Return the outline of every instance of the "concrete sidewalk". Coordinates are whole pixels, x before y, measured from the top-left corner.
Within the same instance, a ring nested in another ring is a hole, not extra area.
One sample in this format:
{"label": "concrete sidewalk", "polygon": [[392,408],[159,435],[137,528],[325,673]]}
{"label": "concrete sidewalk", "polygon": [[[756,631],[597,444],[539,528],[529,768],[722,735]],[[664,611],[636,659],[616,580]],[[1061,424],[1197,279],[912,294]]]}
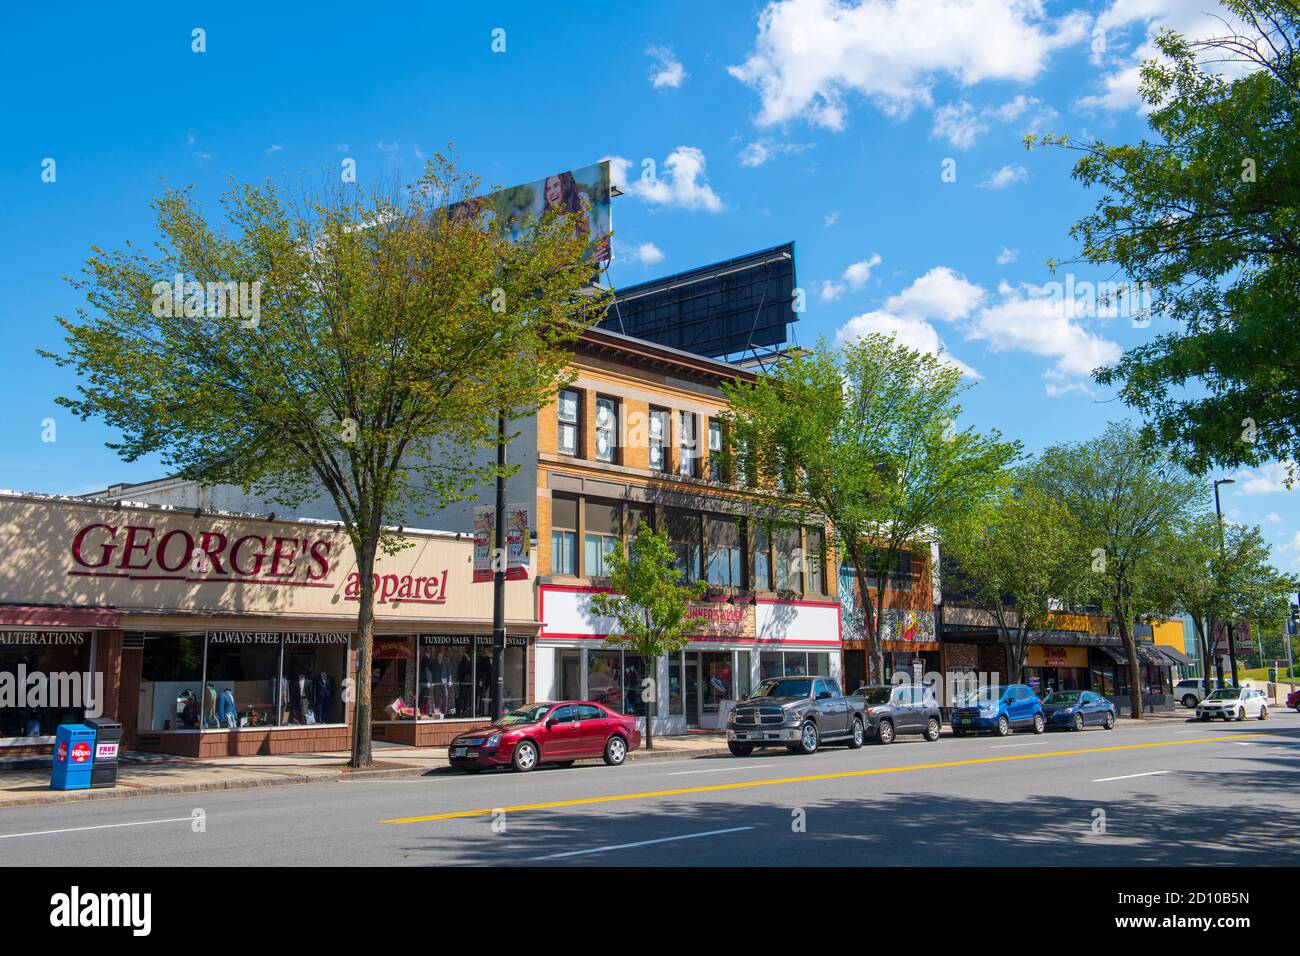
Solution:
{"label": "concrete sidewalk", "polygon": [[[116,787],[91,790],[57,791],[49,789],[49,769],[0,770],[0,808],[104,799],[203,792],[349,780],[451,773],[446,748],[420,748],[376,745],[374,752],[375,768],[364,770],[349,770],[347,752],[338,752],[197,759],[156,754],[128,753],[123,755]],[[654,751],[639,749],[629,753],[628,760],[705,756],[727,753],[725,735],[713,733],[654,738]]]}
{"label": "concrete sidewalk", "polygon": [[[450,774],[446,748],[419,748],[377,744],[374,750],[375,768],[355,771],[347,768],[348,753],[338,752],[197,759],[156,754],[124,753],[115,788],[58,792],[49,788],[49,769],[0,770],[0,808],[92,800],[191,793],[377,778]],[[724,733],[697,732],[682,736],[655,736],[654,751],[639,749],[628,754],[628,760],[714,756],[728,753]],[[1181,709],[1171,713],[1152,714],[1140,722],[1121,717],[1117,729],[1190,721],[1189,712]]]}

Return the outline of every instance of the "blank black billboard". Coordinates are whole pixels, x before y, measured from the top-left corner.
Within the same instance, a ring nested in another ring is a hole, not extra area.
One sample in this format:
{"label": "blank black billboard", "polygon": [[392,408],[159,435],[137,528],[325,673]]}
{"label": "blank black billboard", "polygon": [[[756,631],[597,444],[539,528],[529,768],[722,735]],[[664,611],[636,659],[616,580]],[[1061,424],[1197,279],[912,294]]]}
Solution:
{"label": "blank black billboard", "polygon": [[776,347],[787,342],[787,325],[799,318],[792,308],[795,286],[794,243],[787,244],[615,291],[615,299],[598,327],[704,356],[718,358],[758,348]]}

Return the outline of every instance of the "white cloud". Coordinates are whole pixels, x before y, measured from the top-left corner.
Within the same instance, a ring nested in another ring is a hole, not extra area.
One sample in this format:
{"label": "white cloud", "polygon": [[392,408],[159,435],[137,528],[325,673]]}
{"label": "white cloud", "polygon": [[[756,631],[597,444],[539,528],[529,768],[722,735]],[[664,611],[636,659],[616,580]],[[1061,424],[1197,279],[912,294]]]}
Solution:
{"label": "white cloud", "polygon": [[265,155],[269,157],[270,156],[275,153],[283,150],[284,148],[282,144],[272,144],[266,151]]}
{"label": "white cloud", "polygon": [[1269,512],[1263,519],[1265,523],[1272,524],[1280,523],[1283,519],[1277,512]]}
{"label": "white cloud", "polygon": [[918,351],[933,354],[959,370],[964,377],[981,378],[977,371],[948,352],[937,332],[931,324],[921,319],[894,315],[885,311],[877,310],[850,318],[837,332],[837,339],[842,342],[851,342],[867,334],[876,333],[894,336],[898,343]]}
{"label": "white cloud", "polygon": [[996,263],[1001,266],[1010,264],[1016,262],[1018,257],[1018,250],[1013,249],[1003,246],[999,254],[996,259]]}
{"label": "white cloud", "polygon": [[873,254],[866,259],[851,264],[844,271],[839,282],[828,280],[823,280],[819,290],[819,296],[822,301],[833,301],[841,297],[847,289],[859,290],[869,281],[872,271],[882,260],[880,254]]}
{"label": "white cloud", "polygon": [[651,242],[644,242],[633,246],[630,257],[644,265],[650,265],[662,262],[665,257],[662,251]]}
{"label": "white cloud", "polygon": [[724,207],[722,200],[705,180],[706,159],[702,151],[695,147],[680,146],[671,152],[661,165],[661,174],[647,179],[643,174],[634,180],[627,179],[632,161],[621,157],[603,157],[609,160],[611,168],[611,184],[627,194],[635,196],[655,205],[720,212]]}
{"label": "white cloud", "polygon": [[906,116],[913,108],[932,104],[931,87],[942,78],[951,78],[966,88],[987,81],[1031,82],[1043,72],[1053,51],[1084,39],[1088,16],[1075,11],[1054,19],[1046,16],[1041,0],[868,0],[853,4],[832,0],[773,0],[760,13],[754,50],[742,65],[729,67],[730,74],[758,91],[762,103],[756,121],[761,127],[800,118],[835,131],[845,127],[849,94],[862,95],[890,116]]}
{"label": "white cloud", "polygon": [[[1119,345],[1087,329],[1082,322],[1085,309],[1084,301],[1051,294],[1046,287],[1001,283],[994,294],[948,267],[935,267],[883,302],[883,308],[851,319],[838,333],[841,340],[873,331],[890,332],[910,346],[937,354],[945,347],[934,323],[947,323],[958,329],[967,341],[981,341],[994,353],[1020,352],[1052,361],[1043,373],[1045,393],[1053,397],[1075,392],[1091,394],[1091,370],[1115,362],[1123,352]],[[979,374],[949,353],[946,359],[972,377]]]}
{"label": "white cloud", "polygon": [[1054,365],[1046,374],[1048,395],[1056,395],[1075,390],[1088,390],[1092,369],[1117,361],[1123,352],[1118,344],[1087,330],[1080,321],[1087,304],[1081,299],[1070,300],[1059,294],[1053,295],[1046,288],[1024,284],[1016,286],[1003,282],[998,286],[998,300],[978,310],[967,325],[967,338],[984,341],[994,352],[1018,351],[1056,360]]}
{"label": "white cloud", "polygon": [[1290,490],[1287,483],[1296,472],[1296,463],[1292,461],[1268,463],[1257,470],[1241,469],[1236,476],[1237,493],[1249,496],[1276,493]]}
{"label": "white cloud", "polygon": [[[1141,65],[1148,60],[1161,58],[1155,40],[1160,30],[1169,29],[1192,41],[1227,34],[1235,20],[1227,9],[1212,0],[1114,0],[1097,18],[1094,25],[1104,39],[1103,49],[1094,51],[1093,62],[1109,68],[1099,81],[1099,92],[1078,98],[1077,105],[1084,109],[1111,111],[1144,109],[1139,92]],[[1240,75],[1245,69],[1240,65],[1217,61],[1206,65],[1229,75]],[[1135,44],[1130,39],[1137,32],[1141,39]]]}
{"label": "white cloud", "polygon": [[838,219],[838,211],[833,211],[824,216],[824,226],[828,228],[834,225]]}
{"label": "white cloud", "polygon": [[1028,170],[1023,166],[1014,166],[1006,165],[993,172],[977,185],[981,188],[999,190],[1007,188],[1014,184],[1027,181],[1029,177]]}
{"label": "white cloud", "polygon": [[798,153],[810,148],[811,144],[786,143],[776,142],[764,138],[750,143],[742,149],[739,158],[742,165],[753,167],[761,166],[776,155],[784,155]]}
{"label": "white cloud", "polygon": [[391,153],[397,152],[400,148],[400,144],[395,141],[388,143],[381,139],[376,143],[376,148],[381,151]]}
{"label": "white cloud", "polygon": [[685,79],[689,76],[681,63],[670,48],[652,45],[646,49],[646,54],[657,61],[649,76],[652,86],[657,89],[668,88],[675,89],[681,86]]}
{"label": "white cloud", "polygon": [[1008,124],[1024,119],[1024,132],[1036,132],[1058,115],[1054,109],[1043,104],[1038,98],[1021,94],[998,106],[986,107],[978,111],[972,104],[964,100],[938,107],[933,114],[932,136],[945,139],[956,149],[970,149],[978,138],[989,131],[995,123]]}

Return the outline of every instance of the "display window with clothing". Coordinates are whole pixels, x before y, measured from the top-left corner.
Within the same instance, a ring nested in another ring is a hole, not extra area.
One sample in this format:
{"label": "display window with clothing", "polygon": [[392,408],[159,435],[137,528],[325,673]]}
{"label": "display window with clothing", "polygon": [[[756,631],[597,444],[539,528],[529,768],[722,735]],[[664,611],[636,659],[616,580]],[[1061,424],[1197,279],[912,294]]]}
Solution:
{"label": "display window with clothing", "polygon": [[[372,682],[375,722],[482,719],[490,716],[493,679],[491,635],[418,634],[377,636]],[[503,712],[527,703],[527,639],[522,637],[507,637],[503,665]]]}
{"label": "display window with clothing", "polygon": [[52,737],[60,723],[78,723],[84,718],[86,700],[65,698],[57,689],[74,685],[84,690],[73,696],[80,698],[93,689],[91,674],[95,636],[93,632],[29,631],[2,631],[0,635],[0,680],[11,689],[0,697],[0,738]]}
{"label": "display window with clothing", "polygon": [[156,731],[233,730],[346,723],[342,687],[346,679],[351,635],[346,633],[222,631],[196,633],[127,634],[142,645],[140,728]]}

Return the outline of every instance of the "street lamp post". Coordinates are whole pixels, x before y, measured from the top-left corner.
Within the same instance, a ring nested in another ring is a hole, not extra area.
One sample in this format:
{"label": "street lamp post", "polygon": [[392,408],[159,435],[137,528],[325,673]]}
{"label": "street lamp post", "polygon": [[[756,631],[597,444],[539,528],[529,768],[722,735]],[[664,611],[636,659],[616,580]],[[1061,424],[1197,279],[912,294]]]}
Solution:
{"label": "street lamp post", "polygon": [[[1235,479],[1227,478],[1213,481],[1214,488],[1216,515],[1219,531],[1219,539],[1221,558],[1226,558],[1222,517],[1219,490],[1219,485],[1235,483]],[[1225,627],[1227,631],[1229,654],[1233,686],[1239,686],[1238,673],[1235,645],[1235,622],[1227,621]],[[1222,673],[1220,664],[1219,678],[1222,686]],[[1216,661],[1221,659],[1216,655]]]}

